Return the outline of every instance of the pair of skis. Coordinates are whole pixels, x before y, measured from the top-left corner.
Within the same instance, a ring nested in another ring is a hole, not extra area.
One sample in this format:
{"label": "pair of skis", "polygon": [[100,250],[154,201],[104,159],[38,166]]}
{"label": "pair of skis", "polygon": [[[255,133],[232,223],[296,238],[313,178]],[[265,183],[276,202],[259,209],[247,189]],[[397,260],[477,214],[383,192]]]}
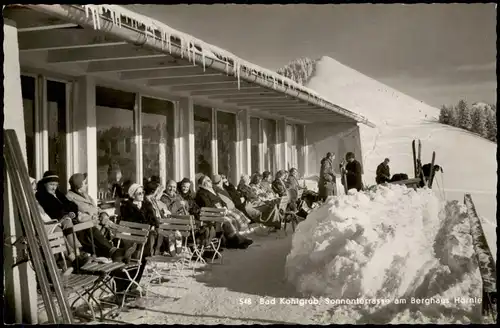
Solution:
{"label": "pair of skis", "polygon": [[422,169],[421,154],[422,147],[420,138],[418,140],[418,150],[417,147],[416,140],[412,140],[412,148],[413,158],[414,172],[415,178],[420,178],[423,186],[427,185],[430,188],[432,188],[432,184],[434,179],[435,173],[434,169],[436,153],[433,150],[431,163],[430,174],[428,181],[424,174]]}

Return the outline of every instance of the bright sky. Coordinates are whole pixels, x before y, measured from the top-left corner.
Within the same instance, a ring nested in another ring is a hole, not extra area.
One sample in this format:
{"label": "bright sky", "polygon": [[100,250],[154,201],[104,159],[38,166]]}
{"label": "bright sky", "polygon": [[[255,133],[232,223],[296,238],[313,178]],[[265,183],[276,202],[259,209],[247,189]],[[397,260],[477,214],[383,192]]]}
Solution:
{"label": "bright sky", "polygon": [[463,97],[470,103],[477,101],[496,102],[496,13],[495,4],[452,4],[384,5],[378,4],[332,5],[128,5],[130,9],[159,20],[170,26],[225,49],[249,61],[275,71],[297,57],[306,57],[316,59],[326,55],[336,60],[409,95],[437,107],[443,104],[455,104]]}

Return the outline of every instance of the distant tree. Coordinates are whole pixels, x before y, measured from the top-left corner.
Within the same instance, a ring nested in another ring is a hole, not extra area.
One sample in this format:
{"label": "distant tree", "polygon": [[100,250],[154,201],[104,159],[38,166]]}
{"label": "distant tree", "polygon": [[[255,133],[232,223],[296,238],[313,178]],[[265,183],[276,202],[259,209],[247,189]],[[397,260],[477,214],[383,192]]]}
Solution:
{"label": "distant tree", "polygon": [[278,69],[277,73],[288,78],[289,78],[299,84],[304,85],[308,83],[310,79],[314,74],[315,70],[316,62],[309,58],[305,57],[303,58],[299,58],[292,61],[282,68]]}
{"label": "distant tree", "polygon": [[485,126],[487,133],[487,138],[493,142],[497,142],[497,130],[496,113],[490,110],[487,113],[486,122]]}
{"label": "distant tree", "polygon": [[472,112],[472,132],[474,132],[486,138],[488,137],[488,134],[486,126],[487,117],[489,109],[487,109],[480,107],[476,107],[474,106],[471,108]]}
{"label": "distant tree", "polygon": [[449,120],[448,124],[455,127],[459,127],[459,114],[456,107],[450,106],[452,107],[448,107],[448,116],[449,114],[448,120]]}
{"label": "distant tree", "polygon": [[465,100],[460,100],[457,105],[458,117],[458,127],[462,128],[466,130],[471,131],[472,129],[472,117],[470,109],[469,109]]}
{"label": "distant tree", "polygon": [[444,105],[440,108],[439,123],[444,124],[450,124],[450,112],[449,108],[445,105]]}

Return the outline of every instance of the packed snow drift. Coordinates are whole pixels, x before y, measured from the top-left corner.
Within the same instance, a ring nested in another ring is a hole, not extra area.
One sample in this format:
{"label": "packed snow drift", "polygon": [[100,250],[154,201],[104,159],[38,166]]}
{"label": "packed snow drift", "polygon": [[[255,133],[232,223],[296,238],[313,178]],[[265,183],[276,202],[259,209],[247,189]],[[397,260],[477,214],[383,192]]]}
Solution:
{"label": "packed snow drift", "polygon": [[481,315],[481,279],[473,249],[470,227],[465,206],[456,201],[441,203],[428,188],[415,190],[398,185],[378,186],[375,190],[329,198],[327,202],[310,214],[306,220],[299,224],[293,237],[292,249],[286,260],[286,278],[305,296],[314,297],[332,305],[323,319],[324,323],[408,323],[412,322],[457,323],[479,322]]}

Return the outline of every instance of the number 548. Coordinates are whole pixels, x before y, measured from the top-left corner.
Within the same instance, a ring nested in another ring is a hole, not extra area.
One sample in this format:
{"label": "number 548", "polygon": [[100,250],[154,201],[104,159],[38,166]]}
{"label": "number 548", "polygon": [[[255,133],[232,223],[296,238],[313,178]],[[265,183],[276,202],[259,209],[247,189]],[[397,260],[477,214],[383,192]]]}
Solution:
{"label": "number 548", "polygon": [[239,300],[239,304],[242,305],[251,305],[252,303],[251,299],[249,298],[240,298]]}

